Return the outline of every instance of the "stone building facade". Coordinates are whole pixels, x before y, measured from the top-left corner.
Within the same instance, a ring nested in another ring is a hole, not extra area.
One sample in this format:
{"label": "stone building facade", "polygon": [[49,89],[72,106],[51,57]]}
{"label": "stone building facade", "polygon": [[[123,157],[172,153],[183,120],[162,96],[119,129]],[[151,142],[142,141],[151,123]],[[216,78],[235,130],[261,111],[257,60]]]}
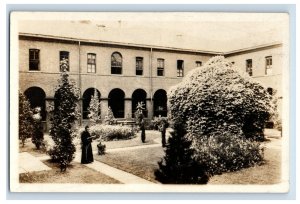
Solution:
{"label": "stone building facade", "polygon": [[185,75],[192,69],[203,64],[210,58],[217,55],[223,55],[235,64],[237,68],[242,69],[267,86],[271,92],[274,89],[278,90],[278,95],[282,96],[281,86],[282,68],[282,45],[278,43],[228,52],[226,53],[153,46],[78,39],[34,34],[24,33],[19,33],[19,88],[29,99],[33,107],[38,106],[42,107],[43,120],[47,121],[47,107],[53,101],[56,83],[60,76],[60,61],[64,58],[69,60],[69,77],[74,80],[81,91],[80,109],[82,114],[82,123],[87,119],[87,109],[91,96],[96,88],[100,95],[101,105],[101,117],[104,118],[110,105],[116,118],[120,120],[133,117],[133,113],[138,102],[143,101],[145,105],[145,116],[150,119],[157,115],[167,116],[167,92],[170,87],[180,82]]}

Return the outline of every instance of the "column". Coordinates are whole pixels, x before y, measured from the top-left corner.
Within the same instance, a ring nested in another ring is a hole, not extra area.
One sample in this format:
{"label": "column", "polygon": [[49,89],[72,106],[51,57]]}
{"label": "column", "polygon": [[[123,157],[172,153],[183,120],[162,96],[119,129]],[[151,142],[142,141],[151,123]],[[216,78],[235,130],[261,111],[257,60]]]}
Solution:
{"label": "column", "polygon": [[132,102],[131,98],[125,98],[125,102],[124,113],[124,118],[132,118]]}
{"label": "column", "polygon": [[104,121],[106,114],[107,116],[108,106],[108,99],[101,99],[101,118],[102,122]]}
{"label": "column", "polygon": [[148,118],[151,119],[153,118],[153,101],[149,100],[151,99],[146,99],[146,107],[148,111]]}

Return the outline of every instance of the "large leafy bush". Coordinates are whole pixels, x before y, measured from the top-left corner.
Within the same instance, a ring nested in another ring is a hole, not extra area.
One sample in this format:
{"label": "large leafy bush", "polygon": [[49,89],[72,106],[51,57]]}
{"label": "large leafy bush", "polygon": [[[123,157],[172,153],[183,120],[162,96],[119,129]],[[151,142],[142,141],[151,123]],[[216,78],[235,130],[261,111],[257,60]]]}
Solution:
{"label": "large leafy bush", "polygon": [[240,73],[231,67],[233,65],[221,56],[211,58],[203,67],[195,69],[188,74],[181,83],[171,89],[168,94],[170,106],[171,118],[175,121],[179,118],[186,122],[188,132],[190,136],[196,135],[196,140],[200,136],[209,135],[217,130],[224,132],[228,132],[236,134],[242,134],[249,138],[256,138],[263,137],[264,122],[268,121],[273,111],[272,97],[263,86],[253,80],[249,77]]}
{"label": "large leafy bush", "polygon": [[182,82],[172,88],[168,93],[170,116],[173,121],[183,121],[187,131],[186,137],[192,141],[192,146],[195,150],[194,156],[202,166],[206,166],[210,174],[220,173],[226,171],[233,171],[259,163],[263,159],[262,148],[253,140],[264,140],[263,132],[264,126],[274,111],[272,97],[263,86],[253,80],[245,74],[238,72],[223,56],[217,56],[212,58],[203,66],[192,71],[184,78]]}

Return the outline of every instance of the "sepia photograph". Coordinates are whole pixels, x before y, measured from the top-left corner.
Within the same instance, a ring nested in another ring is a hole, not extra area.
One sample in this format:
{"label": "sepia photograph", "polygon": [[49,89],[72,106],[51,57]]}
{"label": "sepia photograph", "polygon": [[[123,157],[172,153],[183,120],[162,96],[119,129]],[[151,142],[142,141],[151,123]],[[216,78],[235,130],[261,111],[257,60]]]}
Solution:
{"label": "sepia photograph", "polygon": [[10,18],[10,165],[10,191],[15,192],[176,192],[285,193],[289,191],[289,69],[289,15],[285,13],[173,12],[12,12]]}

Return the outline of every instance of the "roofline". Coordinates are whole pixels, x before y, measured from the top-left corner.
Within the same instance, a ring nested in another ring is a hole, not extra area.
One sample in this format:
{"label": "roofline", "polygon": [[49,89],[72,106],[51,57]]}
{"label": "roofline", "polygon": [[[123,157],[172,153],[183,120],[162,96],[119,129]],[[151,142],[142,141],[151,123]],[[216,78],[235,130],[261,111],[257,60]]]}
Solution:
{"label": "roofline", "polygon": [[250,47],[234,50],[232,51],[224,52],[224,54],[223,54],[225,57],[235,55],[251,52],[255,51],[260,50],[268,49],[282,46],[282,43],[280,42],[272,42],[274,43],[263,44]]}
{"label": "roofline", "polygon": [[62,37],[51,35],[36,34],[30,33],[26,33],[20,32],[18,37],[25,37],[36,38],[52,40],[57,40],[66,41],[70,43],[78,43],[103,44],[108,45],[123,46],[135,48],[151,49],[181,52],[186,52],[199,53],[209,55],[217,55],[230,56],[245,53],[263,49],[267,49],[275,47],[279,47],[282,46],[282,42],[276,42],[265,44],[250,47],[229,51],[225,52],[209,51],[199,50],[170,47],[159,46],[155,46],[143,44],[126,43],[109,41],[97,40],[82,39],[69,37]]}
{"label": "roofline", "polygon": [[157,46],[142,44],[126,43],[109,41],[97,40],[82,39],[69,37],[62,37],[50,35],[36,34],[28,33],[24,33],[20,32],[18,37],[27,37],[44,39],[53,40],[69,41],[71,43],[78,42],[85,43],[98,44],[102,44],[120,46],[124,46],[128,47],[149,49],[164,50],[170,51],[187,52],[200,53],[204,54],[213,55],[222,55],[222,52],[208,51],[201,50],[187,49],[171,47]]}

